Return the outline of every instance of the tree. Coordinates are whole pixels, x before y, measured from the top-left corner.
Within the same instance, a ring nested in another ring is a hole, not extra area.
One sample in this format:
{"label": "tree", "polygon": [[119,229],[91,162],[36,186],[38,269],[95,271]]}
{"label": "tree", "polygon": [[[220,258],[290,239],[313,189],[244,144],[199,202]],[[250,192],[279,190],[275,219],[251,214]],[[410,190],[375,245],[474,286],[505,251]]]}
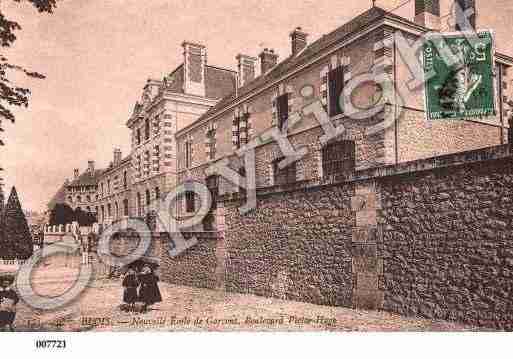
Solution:
{"label": "tree", "polygon": [[[28,77],[42,79],[46,77],[43,74],[25,69],[24,67],[11,63],[6,57],[0,54],[0,125],[3,118],[15,123],[15,117],[11,110],[11,106],[22,106],[27,107],[29,103],[30,89],[17,86],[8,79],[8,75],[9,71],[19,71],[23,73]],[[4,48],[11,47],[16,40],[16,31],[21,30],[21,26],[18,22],[8,19],[0,9],[0,45]],[[39,13],[52,13],[56,5],[56,0],[11,0],[15,2],[29,2],[36,8]],[[5,144],[0,139],[0,145]],[[0,131],[4,130],[0,126]]]}
{"label": "tree", "polygon": [[50,225],[64,225],[75,221],[75,213],[72,208],[68,205],[64,203],[57,203],[52,209],[50,213],[50,217],[49,222]]}
{"label": "tree", "polygon": [[33,242],[30,230],[25,216],[18,198],[16,189],[13,187],[10,195],[4,210],[3,221],[3,235],[2,241],[0,244],[0,257],[10,259],[27,259],[33,254]]}

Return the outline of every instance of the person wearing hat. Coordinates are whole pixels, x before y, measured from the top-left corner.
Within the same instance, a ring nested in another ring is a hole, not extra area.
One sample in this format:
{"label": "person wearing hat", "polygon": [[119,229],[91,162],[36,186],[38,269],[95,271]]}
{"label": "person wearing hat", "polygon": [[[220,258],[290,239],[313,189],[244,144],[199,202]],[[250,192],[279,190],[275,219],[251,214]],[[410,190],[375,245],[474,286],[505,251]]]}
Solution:
{"label": "person wearing hat", "polygon": [[16,314],[16,306],[19,301],[18,295],[12,287],[14,280],[14,276],[10,275],[4,275],[0,277],[0,330],[4,330],[8,326],[10,331],[14,331],[14,322]]}
{"label": "person wearing hat", "polygon": [[139,283],[136,273],[134,269],[130,267],[125,275],[123,279],[122,286],[124,287],[123,300],[128,306],[128,311],[132,312],[135,311],[135,303],[138,297],[137,290]]}
{"label": "person wearing hat", "polygon": [[158,284],[159,279],[152,268],[147,264],[145,264],[142,269],[139,275],[140,286],[139,293],[139,299],[143,304],[143,312],[147,311],[148,307],[154,304],[162,301],[162,297],[159,289]]}

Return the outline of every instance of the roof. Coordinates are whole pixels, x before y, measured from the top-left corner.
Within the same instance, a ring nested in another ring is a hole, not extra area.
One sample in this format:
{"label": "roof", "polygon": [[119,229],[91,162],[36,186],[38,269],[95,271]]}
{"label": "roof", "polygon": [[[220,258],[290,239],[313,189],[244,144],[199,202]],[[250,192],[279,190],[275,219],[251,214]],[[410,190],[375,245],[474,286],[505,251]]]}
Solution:
{"label": "roof", "polygon": [[66,189],[67,183],[63,183],[56,193],[48,203],[47,206],[49,210],[52,210],[55,206],[56,204],[61,203],[65,203],[66,193]]}
{"label": "roof", "polygon": [[205,90],[207,98],[217,99],[221,99],[234,92],[236,85],[236,76],[234,71],[222,68],[207,65],[205,73]]}
{"label": "roof", "polygon": [[91,174],[88,169],[84,172],[77,178],[72,181],[66,186],[86,186],[95,185],[98,183],[98,179],[101,174],[102,174],[104,170],[99,169],[95,169],[92,175]]}
{"label": "roof", "polygon": [[124,158],[117,164],[115,166],[111,161],[110,165],[99,174],[98,178],[103,176],[116,170],[125,165],[131,161],[131,155],[129,155]]}
{"label": "roof", "polygon": [[330,33],[323,36],[309,45],[297,55],[291,55],[266,73],[261,75],[237,90],[237,96],[234,91],[225,97],[193,123],[178,132],[185,131],[205,119],[232,103],[235,99],[243,96],[280,78],[291,70],[309,62],[321,51],[343,40],[354,33],[386,17],[397,20],[417,28],[427,30],[421,26],[404,18],[386,11],[378,7],[373,7],[349,21]]}

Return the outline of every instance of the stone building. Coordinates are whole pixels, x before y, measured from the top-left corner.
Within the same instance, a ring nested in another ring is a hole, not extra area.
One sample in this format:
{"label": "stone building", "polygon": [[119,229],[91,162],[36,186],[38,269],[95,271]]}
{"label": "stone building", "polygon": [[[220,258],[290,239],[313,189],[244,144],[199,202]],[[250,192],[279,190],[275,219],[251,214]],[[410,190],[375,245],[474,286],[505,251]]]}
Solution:
{"label": "stone building", "polygon": [[113,160],[109,165],[98,177],[98,183],[97,192],[95,196],[95,212],[98,214],[97,219],[99,223],[111,223],[125,217],[133,216],[131,197],[131,188],[132,174],[131,157],[122,158],[122,153],[120,149],[116,148],[113,152],[114,153]]}
{"label": "stone building", "polygon": [[71,181],[67,180],[65,184],[65,203],[69,205],[74,211],[78,208],[86,212],[96,214],[96,202],[98,199],[98,195],[97,191],[98,187],[98,179],[103,170],[95,168],[95,161],[89,160],[87,168],[81,175],[78,168],[74,168],[74,175]]}
{"label": "stone building", "polygon": [[[236,91],[223,99],[197,120],[185,126],[176,132],[178,184],[193,180],[205,182],[213,194],[221,191],[238,191],[237,187],[219,178],[210,178],[205,171],[211,164],[224,158],[236,158],[235,151],[256,139],[256,184],[257,188],[266,187],[287,186],[304,180],[349,174],[353,171],[507,143],[509,107],[505,105],[511,91],[513,57],[496,52],[497,115],[489,118],[464,121],[459,120],[427,121],[424,114],[423,85],[410,91],[405,86],[413,78],[409,69],[396,47],[385,40],[398,31],[407,41],[414,41],[430,30],[458,30],[453,28],[444,29],[440,14],[440,3],[436,1],[415,1],[415,15],[413,21],[374,7],[312,43],[307,42],[308,34],[299,27],[290,33],[291,54],[280,63],[274,50],[265,49],[260,55],[261,75],[254,79],[256,60],[248,56],[239,57],[239,78]],[[304,116],[298,124],[288,123],[293,114],[312,102],[312,98],[320,98],[331,122],[336,126],[343,125],[346,130],[342,136],[324,145],[319,139],[325,134],[317,119],[311,115]],[[356,108],[369,108],[375,98],[386,96],[386,103],[381,112],[359,119],[348,117],[336,100],[352,78],[368,75],[368,80],[351,92],[351,101]],[[282,170],[277,165],[283,155],[277,143],[258,140],[259,136],[277,127],[294,146],[303,146],[307,151],[300,159]],[[197,199],[186,195],[179,208],[182,216],[186,217],[197,209]],[[394,86],[387,88],[374,77],[373,71],[379,67]],[[388,124],[384,130],[367,136],[368,127]],[[205,220],[204,229],[216,227],[212,217]],[[471,16],[471,22],[474,27],[479,26],[479,16]],[[232,169],[242,171],[237,161],[233,161]],[[304,96],[300,90],[309,85],[308,96]],[[448,10],[451,2],[443,2],[444,9]]]}
{"label": "stone building", "polygon": [[207,63],[207,49],[202,45],[184,41],[183,46],[184,56],[183,63],[161,80],[149,79],[145,86],[140,100],[136,103],[132,114],[126,124],[131,132],[131,161],[133,169],[132,186],[131,190],[133,215],[139,217],[144,217],[147,213],[152,202],[159,197],[161,193],[167,192],[176,185],[176,175],[177,171],[176,156],[177,152],[175,138],[176,132],[193,123],[220,100],[234,91],[236,73],[230,70],[212,66]]}

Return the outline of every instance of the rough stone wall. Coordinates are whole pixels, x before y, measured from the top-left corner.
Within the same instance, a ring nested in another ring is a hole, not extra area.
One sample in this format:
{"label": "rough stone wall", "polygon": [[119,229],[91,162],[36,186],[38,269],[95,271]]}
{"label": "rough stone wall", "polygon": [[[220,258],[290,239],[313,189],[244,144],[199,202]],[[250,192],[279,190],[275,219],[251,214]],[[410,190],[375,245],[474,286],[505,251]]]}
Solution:
{"label": "rough stone wall", "polygon": [[504,159],[433,170],[382,179],[382,211],[380,216],[383,231],[384,309],[408,315],[421,315],[426,317],[453,320],[509,330],[513,330],[513,231],[512,227],[513,211],[513,171],[510,157]]}
{"label": "rough stone wall", "polygon": [[[169,239],[162,238],[161,265],[161,280],[175,284],[214,289],[218,286],[217,283],[218,279],[216,275],[217,263],[216,251],[217,239],[215,236],[211,236],[199,233],[195,233],[198,243],[184,252],[175,257],[170,257],[167,250],[169,247]],[[186,239],[191,238],[186,235]]]}
{"label": "rough stone wall", "polygon": [[225,237],[225,290],[330,305],[352,306],[351,230],[354,220],[350,205],[352,186],[343,185],[310,191],[296,191],[285,194],[281,193],[259,198],[257,209],[243,216],[238,213],[238,202],[225,203],[226,232]]}

